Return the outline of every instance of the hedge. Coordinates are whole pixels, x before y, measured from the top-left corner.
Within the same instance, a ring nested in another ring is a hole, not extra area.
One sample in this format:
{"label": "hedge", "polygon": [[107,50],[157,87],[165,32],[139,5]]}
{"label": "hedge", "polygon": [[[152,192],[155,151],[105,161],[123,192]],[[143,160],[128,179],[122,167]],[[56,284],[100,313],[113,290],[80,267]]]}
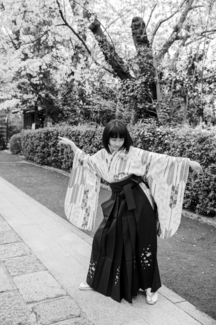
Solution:
{"label": "hedge", "polygon": [[[129,128],[132,137],[134,141],[134,145],[145,150],[166,154],[177,157],[188,157],[189,159],[199,161],[203,168],[204,173],[198,176],[194,173],[190,172],[186,188],[184,199],[184,208],[210,216],[216,216],[216,132],[201,129],[183,128],[159,128],[153,125],[138,124]],[[69,147],[57,145],[58,141],[58,136],[64,136],[73,140],[79,148],[90,154],[94,153],[102,148],[102,136],[103,128],[97,127],[86,126],[60,127],[47,128],[31,131],[32,130],[22,132],[22,152],[26,158],[42,165],[46,165],[70,171],[73,159],[73,152]]]}
{"label": "hedge", "polygon": [[188,127],[172,129],[168,128],[157,128],[153,126],[143,127],[140,124],[140,127],[135,127],[132,133],[134,141],[137,147],[154,152],[166,154],[177,157],[186,157],[199,162],[203,169],[203,174],[198,175],[190,171],[184,197],[184,208],[188,209],[191,211],[196,212],[210,216],[216,216],[216,135],[215,131],[211,131],[199,129],[193,129]]}
{"label": "hedge", "polygon": [[21,153],[21,134],[14,134],[10,139],[9,143],[10,145],[10,150],[12,153],[13,154],[17,154]]}
{"label": "hedge", "polygon": [[33,130],[29,130],[22,132],[22,152],[26,159],[33,161],[41,165],[46,165],[61,169],[66,171],[70,171],[72,165],[73,157],[73,153],[70,147],[62,145],[60,147],[58,144],[58,136],[67,137],[74,140],[73,141],[77,144],[79,148],[90,154],[94,153],[102,148],[101,138],[102,136],[102,128],[97,128],[95,131],[95,127],[91,127],[83,126],[79,127],[75,126],[63,126],[61,127],[45,128],[32,131]]}

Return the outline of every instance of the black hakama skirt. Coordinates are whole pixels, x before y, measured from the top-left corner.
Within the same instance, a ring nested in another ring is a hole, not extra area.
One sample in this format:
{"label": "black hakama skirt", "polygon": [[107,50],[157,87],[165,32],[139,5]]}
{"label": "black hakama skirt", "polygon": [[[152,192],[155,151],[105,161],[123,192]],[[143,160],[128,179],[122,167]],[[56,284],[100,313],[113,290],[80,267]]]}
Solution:
{"label": "black hakama skirt", "polygon": [[154,293],[161,287],[161,284],[157,260],[157,225],[156,214],[151,205],[147,197],[138,184],[143,181],[141,177],[136,176],[132,176],[120,182],[111,183],[112,194],[110,199],[102,204],[104,218],[96,232],[93,240],[91,258],[87,278],[87,282],[93,289],[106,296],[109,296],[118,302],[123,298],[131,303],[133,296],[136,296],[140,288],[144,290],[150,287]]}

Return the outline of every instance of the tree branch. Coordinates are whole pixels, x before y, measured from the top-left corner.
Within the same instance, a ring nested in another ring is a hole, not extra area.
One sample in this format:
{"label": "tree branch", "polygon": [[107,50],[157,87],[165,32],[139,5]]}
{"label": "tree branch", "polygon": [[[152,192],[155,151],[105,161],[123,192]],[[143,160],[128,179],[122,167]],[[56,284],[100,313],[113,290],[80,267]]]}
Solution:
{"label": "tree branch", "polygon": [[[201,40],[205,38],[206,37],[211,40],[212,40],[214,39],[210,37],[210,36],[216,33],[216,29],[214,29],[210,30],[202,31],[201,33],[194,35],[197,37],[199,38],[197,38],[192,40],[185,44],[185,46],[187,46],[193,43]],[[185,36],[180,36],[175,40],[183,40]],[[192,36],[189,34],[187,34],[187,39],[188,39]],[[209,35],[206,35],[207,34]]]}
{"label": "tree branch", "polygon": [[63,24],[59,24],[55,25],[55,27],[66,26],[67,26],[65,23]]}
{"label": "tree branch", "polygon": [[[88,11],[86,7],[79,3],[75,0],[73,0],[74,3],[82,7],[84,10],[86,14],[86,18],[88,16],[92,16],[92,14],[89,10]],[[107,31],[107,27],[106,29],[105,26],[99,21],[97,17],[96,18],[100,24],[104,29],[104,32],[105,30],[107,34],[110,39],[110,40],[112,43],[114,47],[113,41],[110,35]]]}
{"label": "tree branch", "polygon": [[177,9],[179,10],[177,10],[168,17],[164,19],[161,19],[157,24],[152,34],[151,43],[152,44],[153,44],[154,38],[158,30],[163,23],[169,20],[175,15],[179,12],[185,2],[185,0],[183,0],[183,1],[179,8]]}
{"label": "tree branch", "polygon": [[122,80],[129,79],[133,79],[133,76],[131,75],[128,67],[123,60],[117,53],[115,49],[114,45],[109,42],[101,27],[101,23],[98,21],[97,17],[93,16],[89,11],[85,11],[84,14],[84,18],[86,18],[91,21],[89,28],[94,35],[103,54],[107,63],[113,68],[113,70],[118,77]]}
{"label": "tree branch", "polygon": [[23,11],[16,14],[14,15],[17,16],[24,14],[24,17],[26,13],[34,13],[34,11],[26,10]]}
{"label": "tree branch", "polygon": [[[185,48],[186,47],[196,42],[202,41],[201,44],[204,40],[205,41],[205,36],[203,36],[194,40],[192,40],[189,42],[185,44]],[[213,40],[215,38],[206,37],[207,38],[210,40]]]}
{"label": "tree branch", "polygon": [[47,34],[48,34],[49,30],[48,30],[45,32],[39,37],[29,42],[21,44],[23,46],[24,45],[31,44],[35,42],[40,39]]}
{"label": "tree branch", "polygon": [[[123,15],[122,17],[119,13],[115,8],[110,2],[111,1],[108,1],[109,5],[112,9],[119,17],[122,21],[123,25],[127,25],[127,24],[123,19]],[[130,11],[134,9],[133,7]]]}
{"label": "tree branch", "polygon": [[118,20],[125,16],[127,14],[134,9],[132,8],[125,13],[126,14],[118,15],[120,16],[113,21],[106,27],[104,31],[106,32],[108,28]]}
{"label": "tree branch", "polygon": [[183,25],[191,8],[194,1],[195,0],[187,0],[187,4],[181,15],[181,16],[177,24],[175,25],[171,34],[167,41],[163,45],[161,50],[157,56],[157,60],[160,62],[168,51],[171,46],[176,40]]}
{"label": "tree branch", "polygon": [[148,113],[149,113],[157,117],[157,112],[152,110],[150,110],[145,107],[144,110],[145,111]]}
{"label": "tree branch", "polygon": [[1,2],[0,5],[0,10],[3,11],[5,10],[5,7],[3,2]]}
{"label": "tree branch", "polygon": [[157,6],[157,4],[155,4],[151,11],[149,18],[146,25],[146,30],[152,17],[154,11]]}
{"label": "tree branch", "polygon": [[198,5],[196,6],[192,6],[190,10],[194,10],[195,9],[205,7],[202,5]]}
{"label": "tree branch", "polygon": [[[207,40],[207,35],[205,35],[204,47],[203,52],[204,55],[203,56],[202,64],[201,77],[201,98],[203,97],[204,85],[204,69],[207,56],[208,51],[210,47],[210,41],[208,45]],[[211,12],[214,0],[211,0],[210,5],[209,3],[209,8],[207,21],[205,30],[207,31],[209,25]],[[203,105],[203,101],[201,101],[201,105],[202,109],[204,108]],[[206,48],[207,45],[207,50]]]}
{"label": "tree branch", "polygon": [[94,59],[90,50],[85,42],[75,30],[70,25],[65,18],[61,9],[61,8],[60,4],[58,0],[56,0],[57,6],[58,4],[59,12],[61,17],[64,22],[65,26],[69,28],[73,33],[81,42],[84,46],[87,51],[91,57],[92,59],[95,63],[96,64],[104,69],[108,72],[112,74],[113,76],[114,74],[114,72],[102,65]]}
{"label": "tree branch", "polygon": [[200,33],[200,35],[201,35],[208,34],[206,33],[212,34],[216,32],[216,29],[211,29],[213,30],[207,30]]}
{"label": "tree branch", "polygon": [[5,52],[6,54],[6,49],[3,47],[0,48],[0,53],[4,54]]}
{"label": "tree branch", "polygon": [[171,66],[174,67],[175,73],[176,71],[176,63],[178,60],[180,53],[182,47],[184,47],[188,38],[188,34],[187,32],[183,38],[182,37],[182,42],[180,46],[178,48],[174,56],[173,57],[172,61]]}
{"label": "tree branch", "polygon": [[86,49],[89,54],[91,55],[91,51],[90,50],[84,41],[80,36],[70,25],[65,18],[62,11],[60,4],[58,0],[56,0],[56,2],[58,6],[60,15],[65,24],[76,36],[81,42]]}
{"label": "tree branch", "polygon": [[14,41],[9,33],[7,33],[9,38],[10,38],[10,40],[15,50],[18,50],[19,48]]}

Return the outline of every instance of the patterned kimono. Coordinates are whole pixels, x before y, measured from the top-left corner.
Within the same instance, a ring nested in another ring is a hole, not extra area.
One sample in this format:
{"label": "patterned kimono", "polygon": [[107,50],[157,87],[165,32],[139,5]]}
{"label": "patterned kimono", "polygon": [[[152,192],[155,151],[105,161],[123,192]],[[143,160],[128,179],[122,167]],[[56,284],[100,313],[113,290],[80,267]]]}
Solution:
{"label": "patterned kimono", "polygon": [[[65,201],[65,211],[67,219],[76,226],[85,230],[92,230],[95,222],[101,177],[109,183],[112,191],[111,198],[102,204],[104,219],[95,234],[93,241],[91,259],[86,282],[95,290],[107,296],[111,296],[114,300],[119,301],[123,298],[130,302],[140,288],[144,289],[151,288],[154,293],[161,285],[157,261],[157,233],[162,238],[168,238],[176,232],[180,224],[183,198],[189,167],[189,158],[177,158],[146,151],[132,146],[127,154],[124,150],[109,154],[104,148],[91,156],[86,154],[77,148]],[[160,233],[157,232],[157,220],[160,224]]]}

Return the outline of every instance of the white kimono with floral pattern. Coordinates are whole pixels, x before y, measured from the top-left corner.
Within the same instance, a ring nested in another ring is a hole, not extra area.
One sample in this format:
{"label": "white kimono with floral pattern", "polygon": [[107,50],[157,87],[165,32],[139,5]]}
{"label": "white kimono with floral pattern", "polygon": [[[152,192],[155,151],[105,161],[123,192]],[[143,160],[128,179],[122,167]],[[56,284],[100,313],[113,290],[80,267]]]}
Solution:
{"label": "white kimono with floral pattern", "polygon": [[161,231],[160,238],[170,238],[177,230],[181,220],[183,197],[189,170],[189,159],[185,158],[178,158],[146,151],[132,146],[127,154],[123,151],[114,152],[110,155],[104,148],[91,156],[86,154],[81,150],[77,148],[74,158],[73,167],[71,173],[65,201],[65,213],[68,220],[77,227],[82,229],[91,231],[94,227],[97,209],[101,178],[110,183],[122,180],[132,175],[132,174],[143,177],[148,181],[149,190],[144,183],[140,183],[139,185],[147,196],[153,207],[156,202]]}

